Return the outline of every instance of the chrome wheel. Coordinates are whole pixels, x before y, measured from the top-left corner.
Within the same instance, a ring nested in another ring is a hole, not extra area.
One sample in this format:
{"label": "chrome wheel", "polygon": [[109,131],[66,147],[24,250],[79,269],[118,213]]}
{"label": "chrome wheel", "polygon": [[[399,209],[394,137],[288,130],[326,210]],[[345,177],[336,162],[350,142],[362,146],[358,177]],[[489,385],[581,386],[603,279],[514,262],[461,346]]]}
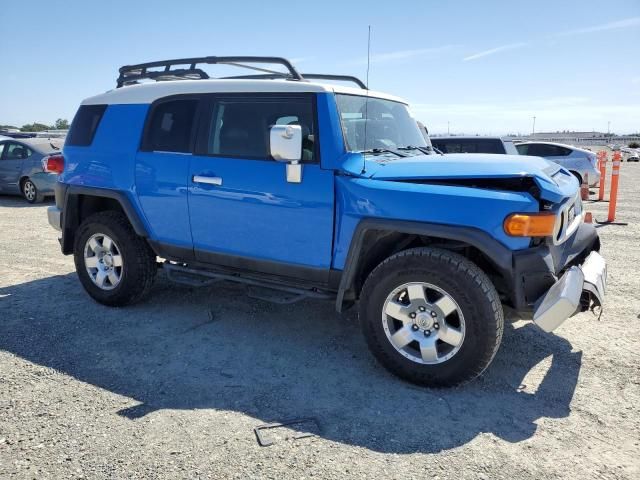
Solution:
{"label": "chrome wheel", "polygon": [[89,276],[93,283],[101,289],[106,290],[112,290],[119,284],[122,279],[123,269],[123,260],[119,249],[115,242],[108,236],[104,234],[99,233],[93,235],[87,240],[84,250],[84,263]]}
{"label": "chrome wheel", "polygon": [[36,196],[36,188],[34,184],[30,180],[26,180],[23,185],[23,193],[26,199],[31,202],[35,200]]}
{"label": "chrome wheel", "polygon": [[421,364],[439,364],[448,360],[458,352],[463,344],[465,333],[464,317],[458,304],[447,292],[432,284],[420,282],[404,283],[392,291],[385,300],[382,313],[383,328],[389,341],[398,352],[411,361]]}

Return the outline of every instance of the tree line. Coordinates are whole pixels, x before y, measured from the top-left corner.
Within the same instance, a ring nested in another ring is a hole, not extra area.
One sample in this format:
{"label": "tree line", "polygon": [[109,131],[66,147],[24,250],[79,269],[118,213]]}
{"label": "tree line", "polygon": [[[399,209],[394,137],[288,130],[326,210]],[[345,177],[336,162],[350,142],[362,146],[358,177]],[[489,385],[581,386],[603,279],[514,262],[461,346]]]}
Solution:
{"label": "tree line", "polygon": [[39,132],[49,130],[64,130],[69,129],[69,123],[67,119],[58,118],[53,125],[49,125],[41,123],[35,122],[30,124],[26,124],[21,127],[10,125],[0,125],[0,130],[14,129],[18,129],[22,132]]}

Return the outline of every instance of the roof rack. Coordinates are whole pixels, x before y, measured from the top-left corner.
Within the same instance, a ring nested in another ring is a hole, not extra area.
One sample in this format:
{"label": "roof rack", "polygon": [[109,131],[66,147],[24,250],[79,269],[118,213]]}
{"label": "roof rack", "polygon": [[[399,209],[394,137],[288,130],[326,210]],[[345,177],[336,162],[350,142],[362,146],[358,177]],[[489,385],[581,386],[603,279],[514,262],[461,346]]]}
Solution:
{"label": "roof rack", "polygon": [[[317,74],[300,74],[288,59],[280,57],[242,56],[208,56],[160,61],[124,66],[119,69],[119,76],[117,80],[117,88],[138,83],[145,78],[160,81],[187,79],[207,79],[211,78],[205,71],[197,67],[198,64],[225,64],[261,72],[260,74],[226,77],[219,77],[229,79],[276,79],[281,78],[296,81],[306,81],[310,79],[320,79],[342,81],[349,81],[355,83],[362,89],[367,89],[366,85],[357,77],[345,75]],[[289,71],[284,72],[248,65],[246,63],[281,64]],[[172,67],[189,65],[188,68],[172,68]],[[157,70],[158,67],[165,67],[161,70]]]}

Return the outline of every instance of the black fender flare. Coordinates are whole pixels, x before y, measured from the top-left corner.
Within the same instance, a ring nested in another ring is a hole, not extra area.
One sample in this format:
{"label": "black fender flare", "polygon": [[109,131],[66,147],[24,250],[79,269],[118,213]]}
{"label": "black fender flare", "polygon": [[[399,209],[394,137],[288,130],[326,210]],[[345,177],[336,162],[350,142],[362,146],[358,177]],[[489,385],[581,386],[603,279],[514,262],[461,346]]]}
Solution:
{"label": "black fender flare", "polygon": [[474,247],[484,254],[493,264],[506,281],[506,285],[512,285],[513,271],[513,251],[507,248],[486,232],[473,227],[457,226],[409,221],[366,218],[360,221],[354,231],[342,274],[340,280],[336,301],[336,311],[341,312],[343,308],[345,293],[353,287],[358,267],[363,260],[362,255],[362,248],[366,233],[372,230],[417,235],[463,242]]}
{"label": "black fender flare", "polygon": [[117,201],[124,212],[137,235],[147,238],[149,237],[147,230],[142,220],[129,199],[124,192],[120,191],[94,187],[63,184],[59,182],[56,186],[56,204],[59,198],[63,199],[61,205],[57,205],[62,211],[61,228],[62,226],[62,236],[61,240],[62,252],[67,255],[73,253],[73,241],[75,229],[79,226],[79,200],[80,196],[85,196],[111,199]]}

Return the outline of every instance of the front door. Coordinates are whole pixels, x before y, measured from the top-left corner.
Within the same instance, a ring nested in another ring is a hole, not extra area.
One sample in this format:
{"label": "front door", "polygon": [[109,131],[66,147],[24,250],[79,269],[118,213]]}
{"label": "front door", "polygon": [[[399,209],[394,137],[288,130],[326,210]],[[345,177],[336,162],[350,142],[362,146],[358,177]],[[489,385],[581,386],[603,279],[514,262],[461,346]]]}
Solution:
{"label": "front door", "polygon": [[[314,94],[230,94],[209,96],[201,118],[196,154],[191,158],[189,197],[191,228],[196,258],[201,261],[291,276],[297,265],[303,274],[308,271],[328,272],[331,261],[334,209],[334,172],[320,168],[317,135],[317,119]],[[274,124],[294,124],[303,127],[302,183],[288,183],[286,177],[286,164],[273,160],[269,153],[269,129]]]}

